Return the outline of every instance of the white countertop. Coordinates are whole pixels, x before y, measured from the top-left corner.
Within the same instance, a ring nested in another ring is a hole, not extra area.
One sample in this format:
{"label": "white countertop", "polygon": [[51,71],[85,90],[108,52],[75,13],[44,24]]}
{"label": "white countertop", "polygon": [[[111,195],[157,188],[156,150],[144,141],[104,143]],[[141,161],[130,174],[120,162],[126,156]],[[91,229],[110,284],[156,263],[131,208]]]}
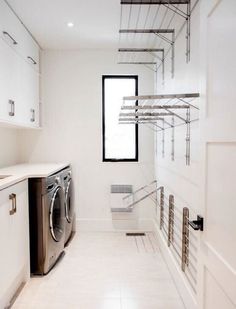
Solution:
{"label": "white countertop", "polygon": [[[0,190],[1,190],[14,184],[21,181],[25,180],[29,178],[42,178],[47,177],[53,174],[70,165],[69,163],[60,163],[54,164],[50,163],[30,164],[24,163],[26,164],[20,164],[3,168],[0,169]],[[1,177],[5,177],[3,176],[8,176],[8,177],[1,179]]]}

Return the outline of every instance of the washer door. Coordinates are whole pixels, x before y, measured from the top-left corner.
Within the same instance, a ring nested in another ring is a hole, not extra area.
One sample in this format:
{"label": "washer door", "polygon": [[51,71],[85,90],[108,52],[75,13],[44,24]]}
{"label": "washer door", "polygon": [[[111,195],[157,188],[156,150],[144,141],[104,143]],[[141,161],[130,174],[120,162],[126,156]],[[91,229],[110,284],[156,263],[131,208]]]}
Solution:
{"label": "washer door", "polygon": [[71,223],[73,219],[74,212],[74,208],[72,204],[72,181],[71,178],[68,182],[66,189],[65,195],[66,201],[66,218],[69,223]]}
{"label": "washer door", "polygon": [[64,205],[63,194],[63,190],[61,186],[56,187],[56,188],[51,201],[50,208],[49,217],[50,227],[50,231],[52,236],[54,240],[58,242],[62,239],[64,232],[64,220],[63,215]]}

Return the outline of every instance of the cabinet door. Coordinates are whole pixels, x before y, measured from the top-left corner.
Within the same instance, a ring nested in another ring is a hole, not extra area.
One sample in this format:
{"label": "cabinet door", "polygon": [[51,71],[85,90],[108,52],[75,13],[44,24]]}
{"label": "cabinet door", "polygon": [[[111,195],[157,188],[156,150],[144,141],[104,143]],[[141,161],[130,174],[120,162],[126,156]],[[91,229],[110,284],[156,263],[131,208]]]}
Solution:
{"label": "cabinet door", "polygon": [[13,50],[5,43],[0,38],[0,69],[1,67],[0,74],[0,118],[5,121],[12,121],[12,122],[16,121],[18,112],[19,110],[17,106],[16,97],[17,90],[16,85],[18,70],[19,65],[17,56]]}
{"label": "cabinet door", "polygon": [[9,240],[9,236],[11,233],[11,223],[10,225],[11,219],[9,214],[10,208],[9,197],[9,193],[7,192],[2,192],[4,191],[0,192],[0,245],[1,249],[0,260],[0,274],[1,272],[0,281],[0,292],[1,290],[0,299],[0,308],[4,308],[6,304],[5,302],[6,302],[5,296],[7,292],[7,288],[9,287],[12,280],[11,270],[9,273],[10,264],[9,263],[9,257],[11,253],[11,244]]}
{"label": "cabinet door", "polygon": [[21,74],[18,79],[17,84],[17,96],[19,104],[22,108],[20,112],[20,122],[22,125],[34,127],[38,127],[39,123],[39,74],[29,65],[25,61],[21,60],[21,71],[20,69]]}
{"label": "cabinet door", "polygon": [[28,201],[28,196],[27,181],[18,184],[10,189],[9,196],[16,195],[15,200],[10,200],[10,204],[11,209],[14,208],[14,202],[16,210],[14,215],[10,216],[10,223],[9,238],[11,241],[11,255],[8,260],[11,261],[11,271],[13,276],[18,275],[22,270],[26,268],[29,261],[29,234]]}
{"label": "cabinet door", "polygon": [[0,37],[12,48],[26,61],[37,71],[39,70],[39,48],[37,44],[25,28],[6,3],[2,0],[0,0]]}
{"label": "cabinet door", "polygon": [[37,44],[32,38],[28,32],[25,32],[23,38],[23,47],[24,45],[23,53],[24,60],[25,58],[27,62],[35,71],[39,72],[39,60],[40,62],[39,54],[39,47]]}
{"label": "cabinet door", "polygon": [[14,50],[7,45],[4,41],[0,39],[0,68],[1,66],[0,75],[0,121],[22,126],[35,127],[39,127],[39,73],[35,70],[24,60],[16,54]]}
{"label": "cabinet door", "polygon": [[0,274],[1,272],[0,281],[0,308],[4,308],[13,296],[20,284],[22,282],[26,281],[29,273],[29,241],[28,206],[27,180],[16,185],[0,191],[0,244],[1,248],[0,261]]}
{"label": "cabinet door", "polygon": [[14,48],[15,51],[19,53],[22,48],[22,44],[20,39],[22,31],[22,27],[23,27],[18,19],[5,2],[4,0],[0,0],[0,36],[10,47]]}

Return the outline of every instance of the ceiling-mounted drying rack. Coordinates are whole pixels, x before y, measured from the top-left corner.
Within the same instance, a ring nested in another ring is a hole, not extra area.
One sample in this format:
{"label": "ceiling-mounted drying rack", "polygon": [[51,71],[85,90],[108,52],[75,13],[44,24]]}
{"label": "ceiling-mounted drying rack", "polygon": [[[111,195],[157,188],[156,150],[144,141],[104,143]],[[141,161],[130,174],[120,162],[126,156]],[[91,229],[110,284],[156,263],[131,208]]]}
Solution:
{"label": "ceiling-mounted drying rack", "polygon": [[[150,33],[154,34],[171,45],[172,54],[171,57],[171,71],[172,79],[174,76],[174,59],[175,55],[174,51],[175,47],[174,48],[175,38],[175,30],[173,29],[123,29],[119,30],[119,33],[124,33],[143,34],[150,34]],[[161,62],[162,60],[162,65],[163,71],[162,69],[163,82],[164,80],[164,69],[165,53],[163,48],[162,51],[162,57]],[[118,62],[118,64],[131,64],[134,62]],[[169,38],[165,35],[163,34],[171,34],[171,39]],[[147,63],[143,62],[139,64],[145,64]],[[156,65],[158,64],[154,62],[152,64]],[[119,53],[121,50],[122,49],[119,49]],[[157,70],[158,69],[154,70],[157,71]]]}
{"label": "ceiling-mounted drying rack", "polygon": [[[152,55],[155,58],[161,61],[162,69],[162,78],[164,83],[165,73],[164,62],[165,58],[164,49],[162,48],[121,48],[117,51],[121,52],[125,52],[140,53],[148,53]],[[161,57],[158,56],[158,53],[161,53]],[[123,62],[118,62],[121,64],[123,64]],[[141,64],[145,64],[144,62]],[[133,62],[130,63],[133,64]],[[155,64],[156,66],[156,61]]]}
{"label": "ceiling-mounted drying rack", "polygon": [[[164,65],[164,61],[170,50],[171,52],[171,76],[174,77],[175,42],[184,25],[186,24],[186,62],[188,63],[190,59],[191,14],[191,0],[121,0],[121,9],[120,28],[119,32],[120,36],[119,44],[121,44],[121,39],[126,34],[126,45],[132,45],[128,48],[119,48],[119,52],[126,52],[135,46],[134,38],[138,33],[142,36],[154,35],[166,43],[167,50],[163,49],[164,57],[161,64],[158,67],[155,60],[155,55],[151,54],[149,50],[156,47],[156,41],[149,44],[146,42],[146,48],[141,48],[151,55],[154,56],[154,59],[137,59],[137,54],[133,54],[135,58],[135,60],[126,59],[118,62],[120,64],[131,64],[144,65],[150,68],[150,65],[155,67],[154,71],[157,71],[162,65],[162,74],[164,77],[163,69]],[[172,22],[175,16],[177,15],[184,19],[184,24],[178,29],[174,27]],[[152,22],[152,15],[151,10],[153,7],[157,8]],[[138,27],[141,20],[145,20],[143,27]],[[142,9],[147,12],[146,19],[142,15]],[[158,19],[158,25],[156,21],[158,14],[162,17]],[[142,41],[138,36],[138,46]],[[124,12],[124,8],[128,8],[129,12]],[[129,35],[132,35],[132,41],[129,40]],[[164,8],[165,10],[160,10],[160,7]],[[137,20],[132,22],[132,18]],[[157,45],[159,49],[161,44]],[[137,6],[140,9],[136,10]],[[136,53],[137,51],[132,50]],[[159,25],[159,20],[161,21]]]}
{"label": "ceiling-mounted drying rack", "polygon": [[[155,131],[162,131],[162,156],[165,157],[165,129],[172,129],[171,138],[171,158],[174,162],[175,127],[181,125],[186,125],[186,165],[190,165],[190,123],[198,120],[198,114],[199,108],[192,101],[199,97],[199,93],[187,93],[185,94],[175,94],[155,95],[133,96],[124,97],[119,116],[119,124],[152,124],[156,129]],[[194,118],[191,118],[191,114],[194,114]],[[133,101],[133,104],[129,103]],[[146,102],[149,102],[147,105]],[[151,100],[152,104],[150,104]]]}

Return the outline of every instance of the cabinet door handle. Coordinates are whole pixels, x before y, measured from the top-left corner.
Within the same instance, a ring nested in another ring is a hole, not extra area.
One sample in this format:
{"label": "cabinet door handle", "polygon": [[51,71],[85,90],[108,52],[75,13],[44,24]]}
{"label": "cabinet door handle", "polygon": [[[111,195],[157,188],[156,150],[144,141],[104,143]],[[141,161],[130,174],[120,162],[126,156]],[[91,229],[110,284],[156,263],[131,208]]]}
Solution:
{"label": "cabinet door handle", "polygon": [[35,65],[38,63],[31,57],[29,56],[27,57],[30,61],[31,59],[31,62]]}
{"label": "cabinet door handle", "polygon": [[10,215],[14,215],[17,211],[16,198],[16,194],[13,193],[9,195],[9,198],[12,202],[12,208],[9,212]]}
{"label": "cabinet door handle", "polygon": [[9,113],[9,116],[15,116],[15,102],[13,100],[9,100],[9,103],[11,107],[11,109]]}
{"label": "cabinet door handle", "polygon": [[9,37],[12,41],[13,44],[16,45],[19,43],[6,31],[3,31],[3,33],[4,35]]}
{"label": "cabinet door handle", "polygon": [[31,109],[32,116],[30,120],[31,122],[35,122],[35,109]]}
{"label": "cabinet door handle", "polygon": [[197,218],[197,220],[189,221],[189,225],[195,230],[198,230],[203,231],[204,225],[204,220],[202,216],[198,215]]}

